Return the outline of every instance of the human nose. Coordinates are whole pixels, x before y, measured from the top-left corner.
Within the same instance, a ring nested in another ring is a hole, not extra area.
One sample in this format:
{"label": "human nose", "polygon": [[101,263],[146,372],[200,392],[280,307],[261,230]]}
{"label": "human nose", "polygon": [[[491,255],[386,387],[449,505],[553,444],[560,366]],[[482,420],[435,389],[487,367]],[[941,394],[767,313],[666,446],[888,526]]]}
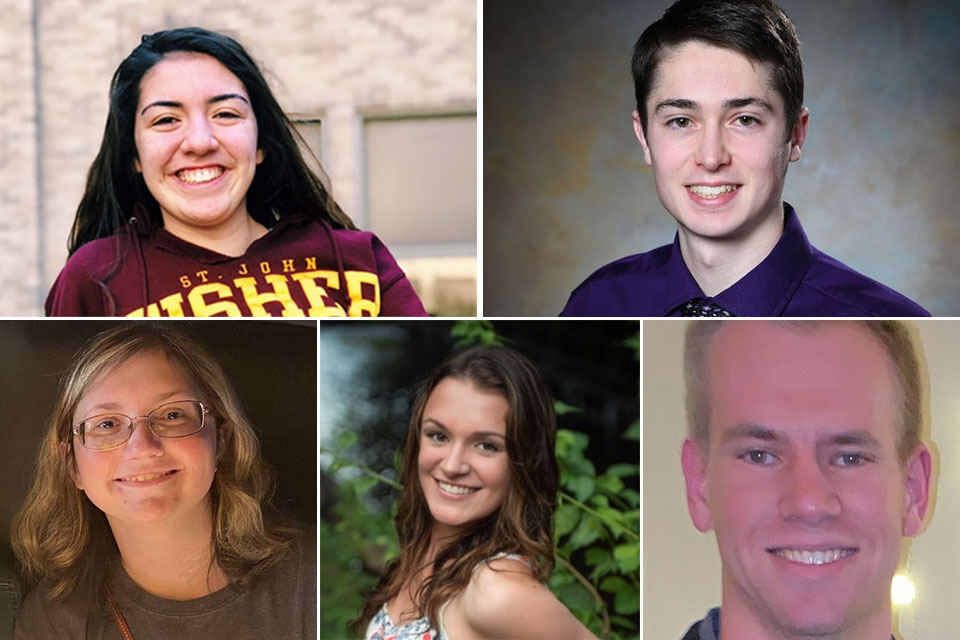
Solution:
{"label": "human nose", "polygon": [[812,524],[819,524],[825,521],[837,518],[842,513],[842,502],[839,494],[829,478],[815,460],[808,461],[796,461],[789,466],[785,475],[782,496],[778,506],[782,517],[786,520]]}
{"label": "human nose", "polygon": [[463,475],[469,472],[469,465],[461,445],[458,443],[449,448],[447,454],[442,461],[441,468],[448,477]]}
{"label": "human nose", "polygon": [[218,142],[211,124],[205,117],[192,117],[187,121],[184,133],[184,138],[182,142],[182,148],[186,152],[198,155],[202,155],[214,150],[218,147]]}
{"label": "human nose", "polygon": [[706,127],[699,138],[695,156],[696,163],[708,171],[714,172],[730,163],[730,158],[721,127]]}
{"label": "human nose", "polygon": [[[127,453],[132,457],[146,457],[162,454],[162,444],[159,437],[152,430],[149,418],[145,416],[132,419],[129,428],[131,431],[130,436],[126,444]],[[144,423],[141,428],[137,428],[139,422]]]}

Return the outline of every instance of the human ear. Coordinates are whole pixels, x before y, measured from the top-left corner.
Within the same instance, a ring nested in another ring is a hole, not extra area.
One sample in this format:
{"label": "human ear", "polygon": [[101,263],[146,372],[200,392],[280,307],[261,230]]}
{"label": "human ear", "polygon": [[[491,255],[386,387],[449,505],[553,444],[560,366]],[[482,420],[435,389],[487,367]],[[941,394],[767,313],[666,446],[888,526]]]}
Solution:
{"label": "human ear", "polygon": [[135,158],[133,163],[135,171],[142,174],[142,168],[138,158]]}
{"label": "human ear", "polygon": [[256,164],[258,165],[262,163],[265,157],[264,153],[262,149],[258,149],[256,155]]}
{"label": "human ear", "polygon": [[686,486],[687,504],[691,519],[695,527],[702,532],[707,532],[713,528],[708,502],[708,491],[706,473],[706,465],[707,459],[698,442],[691,438],[686,438],[683,444],[681,454],[681,462]]}
{"label": "human ear", "polygon": [[903,517],[903,536],[913,537],[921,532],[929,501],[932,464],[930,450],[921,442],[908,459],[905,468],[905,491]]}
{"label": "human ear", "polygon": [[633,124],[635,133],[643,149],[644,161],[648,166],[652,166],[652,159],[647,141],[643,129],[638,111],[634,110],[632,113]]}
{"label": "human ear", "polygon": [[801,158],[801,149],[806,137],[807,133],[809,117],[809,111],[806,107],[802,107],[800,112],[799,119],[792,129],[790,142],[791,146],[789,160],[793,163]]}

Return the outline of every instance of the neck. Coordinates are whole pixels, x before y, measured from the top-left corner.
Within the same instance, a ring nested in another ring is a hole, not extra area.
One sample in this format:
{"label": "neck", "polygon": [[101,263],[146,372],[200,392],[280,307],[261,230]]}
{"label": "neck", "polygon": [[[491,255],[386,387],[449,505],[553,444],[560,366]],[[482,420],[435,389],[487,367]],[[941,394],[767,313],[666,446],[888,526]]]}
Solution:
{"label": "neck", "polygon": [[753,269],[769,255],[783,233],[783,219],[782,206],[779,202],[776,209],[747,231],[732,237],[714,238],[697,235],[682,225],[678,229],[681,253],[686,265],[704,294],[711,297],[720,293],[734,284]]}
{"label": "neck", "polygon": [[431,532],[430,541],[426,554],[426,558],[431,563],[441,549],[445,547],[457,539],[462,532],[462,528],[441,524],[443,523],[434,522]]}
{"label": "neck", "polygon": [[236,257],[243,255],[253,242],[267,233],[267,229],[255,220],[245,211],[242,215],[234,215],[224,222],[215,226],[199,228],[184,224],[180,221],[164,213],[162,215],[166,230],[180,239],[227,256]]}
{"label": "neck", "polygon": [[149,593],[166,599],[184,601],[206,596],[225,587],[230,581],[216,562],[213,551],[212,524],[209,509],[203,509],[203,517],[195,517],[189,523],[181,519],[175,522],[151,523],[135,523],[110,520],[110,525],[119,549],[123,568],[135,583]]}

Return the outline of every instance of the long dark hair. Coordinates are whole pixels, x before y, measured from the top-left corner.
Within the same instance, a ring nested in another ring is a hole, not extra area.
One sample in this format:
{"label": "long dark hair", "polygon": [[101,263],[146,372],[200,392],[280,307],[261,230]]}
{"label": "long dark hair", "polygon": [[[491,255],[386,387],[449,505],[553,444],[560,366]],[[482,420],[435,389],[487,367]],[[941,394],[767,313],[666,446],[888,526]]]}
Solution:
{"label": "long dark hair", "polygon": [[68,242],[70,255],[89,241],[113,235],[131,216],[144,215],[153,225],[162,223],[158,204],[147,188],[141,175],[134,170],[134,160],[138,157],[134,137],[135,113],[139,98],[140,83],[145,73],[170,52],[187,52],[205,54],[215,58],[240,80],[247,90],[258,126],[258,148],[264,152],[264,160],[257,168],[247,195],[247,209],[256,221],[268,228],[284,215],[301,214],[324,219],[336,228],[356,228],[349,217],[342,211],[301,155],[296,140],[301,138],[277,102],[255,62],[237,41],[223,34],[197,27],[188,27],[161,31],[143,37],[141,42],[117,68],[110,85],[110,106],[100,149],[89,170],[84,194],[77,211]]}
{"label": "long dark hair", "polygon": [[358,617],[351,624],[352,631],[361,633],[379,608],[396,595],[413,576],[423,569],[433,520],[419,481],[418,462],[422,416],[430,394],[443,379],[452,378],[469,381],[481,389],[501,393],[509,405],[506,422],[506,446],[511,476],[509,492],[500,508],[470,526],[469,530],[437,553],[431,576],[425,580],[415,594],[415,605],[436,629],[439,607],[465,588],[478,564],[499,552],[520,553],[532,563],[534,574],[540,581],[546,581],[553,569],[552,522],[559,482],[558,467],[555,455],[556,419],[551,395],[537,370],[527,358],[507,347],[481,346],[460,353],[437,367],[418,388],[404,445],[398,477],[404,482],[395,520],[401,556],[392,561]]}

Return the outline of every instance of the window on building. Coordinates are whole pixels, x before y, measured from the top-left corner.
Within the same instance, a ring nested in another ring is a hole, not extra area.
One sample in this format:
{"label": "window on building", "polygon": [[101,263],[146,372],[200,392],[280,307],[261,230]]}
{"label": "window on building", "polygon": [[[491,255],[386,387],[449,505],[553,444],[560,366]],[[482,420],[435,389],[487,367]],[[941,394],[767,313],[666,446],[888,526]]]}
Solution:
{"label": "window on building", "polygon": [[476,162],[476,115],[468,115],[367,119],[364,124],[366,161],[366,206],[370,228],[390,247],[448,247],[447,253],[475,253],[477,217]]}

